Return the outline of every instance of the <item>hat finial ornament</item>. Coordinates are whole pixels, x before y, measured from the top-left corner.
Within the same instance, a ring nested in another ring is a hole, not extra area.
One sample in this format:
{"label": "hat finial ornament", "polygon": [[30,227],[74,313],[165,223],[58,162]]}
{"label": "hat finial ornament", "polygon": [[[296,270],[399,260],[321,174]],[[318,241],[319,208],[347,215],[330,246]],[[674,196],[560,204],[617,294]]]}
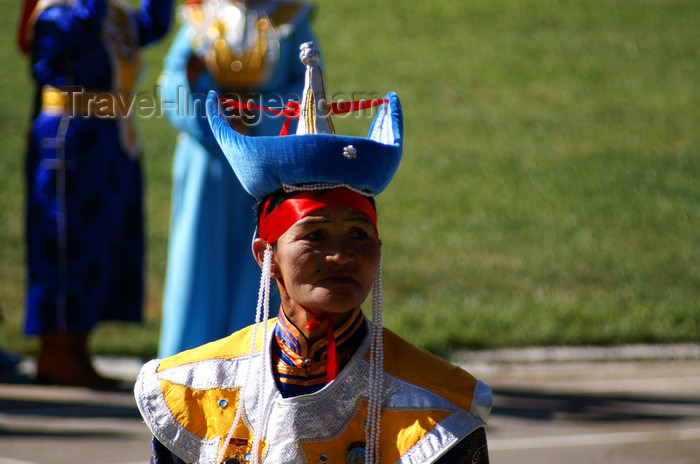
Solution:
{"label": "hat finial ornament", "polygon": [[306,42],[300,46],[300,60],[306,66],[305,83],[300,107],[299,122],[296,133],[297,135],[312,134],[335,134],[335,130],[331,120],[326,99],[322,73],[320,66],[320,53],[315,48],[313,42]]}

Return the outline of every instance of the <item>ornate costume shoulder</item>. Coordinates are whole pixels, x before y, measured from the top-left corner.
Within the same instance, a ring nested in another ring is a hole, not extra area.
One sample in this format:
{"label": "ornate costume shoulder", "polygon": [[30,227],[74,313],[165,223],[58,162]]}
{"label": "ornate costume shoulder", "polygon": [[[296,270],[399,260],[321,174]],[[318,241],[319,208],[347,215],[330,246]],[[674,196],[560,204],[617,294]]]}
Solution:
{"label": "ornate costume shoulder", "polygon": [[485,421],[489,416],[492,403],[492,393],[488,386],[463,369],[425,350],[418,348],[385,327],[384,332],[384,371],[394,377],[430,391],[436,394]]}
{"label": "ornate costume shoulder", "polygon": [[[247,355],[249,354],[254,330],[255,326],[251,325],[232,334],[222,339],[214,341],[160,360],[153,360],[158,362],[157,372],[161,372],[168,369],[176,367],[208,360],[219,359],[232,359]],[[262,344],[262,334],[258,333],[254,352],[259,352]],[[267,331],[275,325],[277,319],[273,318],[268,321]]]}

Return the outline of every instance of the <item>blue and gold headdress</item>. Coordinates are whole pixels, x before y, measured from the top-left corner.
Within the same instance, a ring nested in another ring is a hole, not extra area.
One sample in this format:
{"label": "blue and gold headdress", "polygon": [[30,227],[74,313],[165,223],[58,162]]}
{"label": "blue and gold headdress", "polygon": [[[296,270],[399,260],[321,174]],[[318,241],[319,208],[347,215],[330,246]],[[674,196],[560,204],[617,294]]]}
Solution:
{"label": "blue and gold headdress", "polygon": [[307,66],[307,78],[299,113],[299,120],[297,135],[281,136],[247,136],[237,132],[227,118],[224,105],[214,92],[207,98],[207,113],[212,130],[220,146],[245,190],[259,201],[280,188],[304,189],[304,186],[344,186],[370,196],[377,195],[387,186],[398,168],[402,153],[403,120],[401,106],[397,95],[391,92],[383,99],[366,138],[340,135],[335,134],[330,118],[333,111],[328,111],[323,90],[322,76],[315,59],[319,54],[308,43],[302,50],[302,59]]}

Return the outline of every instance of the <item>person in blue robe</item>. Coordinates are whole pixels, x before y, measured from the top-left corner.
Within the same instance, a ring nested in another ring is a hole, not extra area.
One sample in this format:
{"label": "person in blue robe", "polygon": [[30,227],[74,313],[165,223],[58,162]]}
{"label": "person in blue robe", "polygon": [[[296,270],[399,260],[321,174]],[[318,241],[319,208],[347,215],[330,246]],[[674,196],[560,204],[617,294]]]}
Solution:
{"label": "person in blue robe", "polygon": [[[255,220],[254,203],[235,177],[212,133],[206,118],[204,103],[207,93],[214,89],[241,103],[251,100],[255,106],[280,107],[289,99],[298,101],[303,88],[305,67],[297,59],[299,45],[315,38],[310,24],[313,10],[309,4],[299,2],[205,1],[184,3],[178,11],[183,24],[177,33],[165,61],[159,84],[164,114],[179,133],[173,164],[173,184],[168,257],[158,356],[165,357],[223,337],[252,323],[255,316],[250,310],[257,302],[259,269],[250,252]],[[283,116],[244,110],[239,112],[234,121],[238,129],[251,136],[279,135]]]}
{"label": "person in blue robe", "polygon": [[18,34],[20,47],[29,55],[36,92],[33,119],[28,137],[25,169],[26,181],[26,210],[27,284],[25,334],[41,336],[36,371],[37,380],[42,382],[99,387],[113,383],[95,371],[88,348],[88,336],[98,323],[106,320],[137,321],[141,319],[144,293],[143,272],[144,237],[140,148],[133,124],[135,98],[134,89],[142,67],[139,49],[164,37],[169,29],[172,13],[172,0],[143,0],[134,9],[125,2],[112,0],[27,0]]}

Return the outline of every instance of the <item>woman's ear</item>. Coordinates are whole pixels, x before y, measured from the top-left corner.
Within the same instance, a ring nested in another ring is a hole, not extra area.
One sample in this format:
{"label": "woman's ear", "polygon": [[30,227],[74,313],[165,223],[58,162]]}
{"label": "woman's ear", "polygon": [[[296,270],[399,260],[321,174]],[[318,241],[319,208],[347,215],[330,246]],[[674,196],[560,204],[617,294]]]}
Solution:
{"label": "woman's ear", "polygon": [[[254,256],[257,262],[261,269],[263,268],[265,250],[269,248],[271,249],[270,245],[261,238],[256,238],[253,242],[253,250]],[[273,255],[273,261],[271,265],[271,278],[278,278],[277,267],[274,261],[274,253]]]}
{"label": "woman's ear", "polygon": [[264,259],[264,252],[269,245],[262,239],[258,237],[254,239],[253,244],[253,253],[256,260],[262,270]]}

